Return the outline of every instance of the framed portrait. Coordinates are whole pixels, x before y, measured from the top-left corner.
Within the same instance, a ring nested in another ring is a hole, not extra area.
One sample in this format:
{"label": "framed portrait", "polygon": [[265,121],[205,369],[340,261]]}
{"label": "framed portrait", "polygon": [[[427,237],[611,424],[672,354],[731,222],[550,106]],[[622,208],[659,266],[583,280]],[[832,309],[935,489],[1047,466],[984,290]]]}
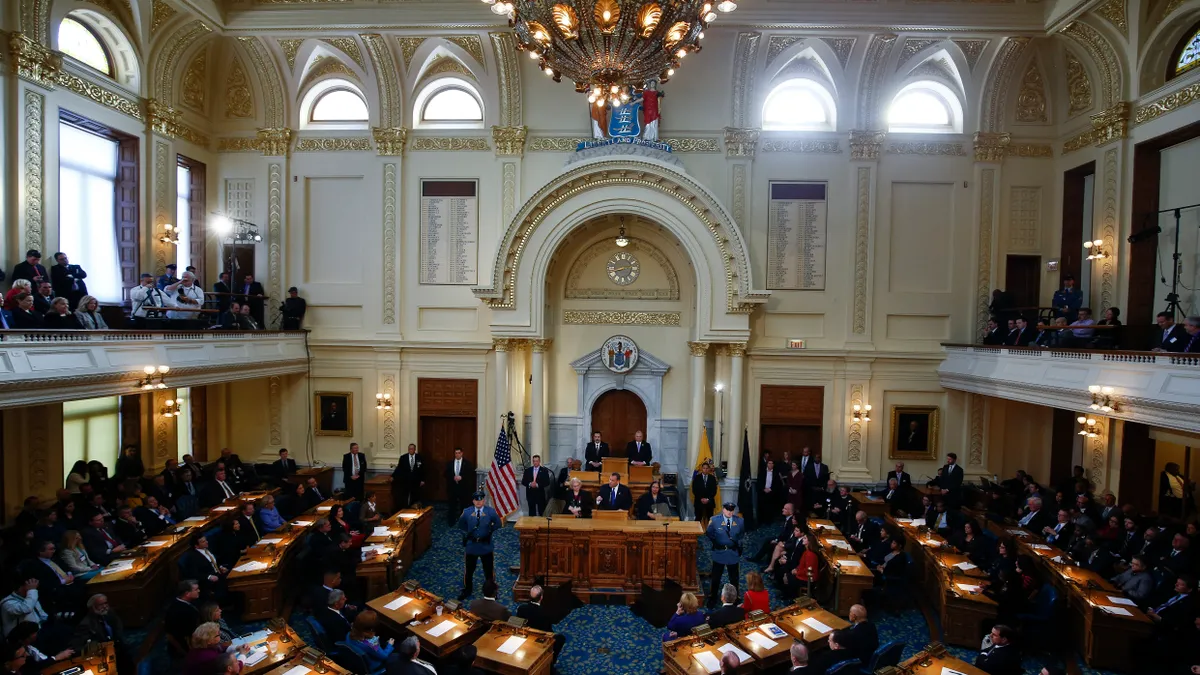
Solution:
{"label": "framed portrait", "polygon": [[889,459],[902,460],[931,460],[937,458],[937,452],[939,417],[939,408],[935,406],[891,406],[891,438],[889,448]]}
{"label": "framed portrait", "polygon": [[353,435],[353,392],[315,392],[314,397],[314,417],[316,425],[315,434],[319,436],[341,436],[348,437]]}

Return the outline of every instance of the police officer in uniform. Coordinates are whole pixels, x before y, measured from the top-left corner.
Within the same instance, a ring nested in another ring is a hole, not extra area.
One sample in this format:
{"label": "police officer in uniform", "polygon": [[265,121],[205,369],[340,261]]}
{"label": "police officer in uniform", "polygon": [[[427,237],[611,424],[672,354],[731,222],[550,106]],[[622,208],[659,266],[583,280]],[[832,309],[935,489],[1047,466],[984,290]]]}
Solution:
{"label": "police officer in uniform", "polygon": [[715,607],[720,596],[722,572],[727,570],[730,583],[737,587],[739,580],[739,562],[741,551],[741,543],[745,529],[744,520],[739,516],[735,516],[737,506],[731,502],[725,502],[721,514],[710,519],[706,533],[712,544],[710,586],[707,602],[709,608]]}
{"label": "police officer in uniform", "polygon": [[461,601],[473,594],[473,577],[478,559],[482,558],[485,581],[494,581],[494,546],[492,542],[492,534],[503,526],[496,510],[492,507],[485,505],[485,493],[481,490],[475,492],[472,497],[472,506],[465,509],[458,520],[457,527],[464,532],[465,565],[464,588],[457,598]]}

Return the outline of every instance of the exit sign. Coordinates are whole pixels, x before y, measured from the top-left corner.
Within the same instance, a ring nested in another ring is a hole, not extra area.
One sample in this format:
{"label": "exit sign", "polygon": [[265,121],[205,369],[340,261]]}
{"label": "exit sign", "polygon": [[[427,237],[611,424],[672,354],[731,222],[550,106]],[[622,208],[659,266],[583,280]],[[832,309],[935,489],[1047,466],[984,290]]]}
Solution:
{"label": "exit sign", "polygon": [[789,339],[787,343],[787,349],[805,349],[806,345],[804,339]]}

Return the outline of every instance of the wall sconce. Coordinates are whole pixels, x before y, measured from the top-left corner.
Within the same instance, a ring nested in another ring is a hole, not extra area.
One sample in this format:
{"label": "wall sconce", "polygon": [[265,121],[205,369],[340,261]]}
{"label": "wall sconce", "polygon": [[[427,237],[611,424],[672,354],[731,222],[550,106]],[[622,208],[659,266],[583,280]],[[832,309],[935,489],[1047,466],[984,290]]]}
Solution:
{"label": "wall sconce", "polygon": [[1110,254],[1103,248],[1104,244],[1104,239],[1099,239],[1092,241],[1086,241],[1083,245],[1085,249],[1089,254],[1086,259],[1089,261],[1108,258]]}
{"label": "wall sconce", "polygon": [[144,377],[139,378],[134,387],[147,391],[155,389],[166,389],[165,378],[165,374],[170,370],[169,366],[162,365],[158,366],[148,365],[143,368]]}
{"label": "wall sconce", "polygon": [[855,422],[868,423],[870,420],[869,414],[873,406],[868,404],[853,404],[852,419]]}
{"label": "wall sconce", "polygon": [[1113,397],[1115,389],[1109,386],[1089,385],[1088,390],[1092,395],[1092,403],[1090,406],[1091,410],[1107,413],[1113,412],[1117,410],[1117,403]]}
{"label": "wall sconce", "polygon": [[164,232],[157,238],[161,243],[178,246],[179,242],[178,236],[179,232],[172,224],[164,224],[163,227]]}
{"label": "wall sconce", "polygon": [[173,399],[167,399],[163,405],[159,412],[162,417],[170,418],[180,415],[180,408],[176,407],[177,401]]}
{"label": "wall sconce", "polygon": [[720,383],[718,383],[714,385],[714,391],[718,393],[719,394],[723,392],[724,388],[724,384]]}
{"label": "wall sconce", "polygon": [[392,393],[377,393],[376,396],[377,403],[376,408],[379,410],[391,410],[393,405],[392,400]]}
{"label": "wall sconce", "polygon": [[1082,426],[1078,434],[1078,435],[1090,438],[1094,438],[1098,436],[1097,427],[1097,420],[1083,415],[1077,416],[1077,422]]}

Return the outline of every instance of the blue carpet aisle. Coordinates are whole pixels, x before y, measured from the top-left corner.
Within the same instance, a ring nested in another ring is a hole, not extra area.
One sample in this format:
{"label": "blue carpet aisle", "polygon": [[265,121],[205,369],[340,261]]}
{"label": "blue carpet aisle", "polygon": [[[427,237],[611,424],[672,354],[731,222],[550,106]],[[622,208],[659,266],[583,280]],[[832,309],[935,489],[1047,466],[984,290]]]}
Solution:
{"label": "blue carpet aisle", "polygon": [[[557,664],[560,675],[657,675],[662,667],[661,631],[622,606],[583,605],[555,627],[569,637]],[[445,513],[440,507],[434,518],[433,544],[423,557],[415,562],[409,576],[418,579],[423,587],[440,596],[453,598],[461,591],[463,556],[461,537],[446,524]],[[931,635],[925,617],[919,609],[907,609],[895,615],[882,614],[871,617],[877,622],[881,643],[897,640],[906,642],[905,659],[938,638]],[[500,587],[499,601],[516,610],[511,591],[516,577],[507,570],[519,560],[518,537],[510,525],[495,534],[497,583]],[[151,653],[154,673],[170,673],[164,638],[158,641]],[[776,531],[765,527],[747,534],[744,549],[751,554]],[[288,622],[304,640],[311,643],[311,636],[302,614],[296,611]],[[710,547],[706,539],[701,540],[698,569],[707,570],[710,565]],[[1039,658],[1026,658],[1026,674],[1037,675],[1042,665]],[[949,647],[952,653],[970,663],[977,653],[968,649]],[[229,621],[235,632],[246,632],[263,626],[262,622],[243,624]],[[775,588],[768,582],[772,608],[783,607],[783,599]],[[741,574],[751,570],[761,571],[761,566],[742,560]],[[1080,664],[1085,675],[1114,675],[1084,667]],[[475,587],[478,598],[482,582],[482,570],[477,572]],[[131,640],[141,640],[145,632],[130,635]]]}

